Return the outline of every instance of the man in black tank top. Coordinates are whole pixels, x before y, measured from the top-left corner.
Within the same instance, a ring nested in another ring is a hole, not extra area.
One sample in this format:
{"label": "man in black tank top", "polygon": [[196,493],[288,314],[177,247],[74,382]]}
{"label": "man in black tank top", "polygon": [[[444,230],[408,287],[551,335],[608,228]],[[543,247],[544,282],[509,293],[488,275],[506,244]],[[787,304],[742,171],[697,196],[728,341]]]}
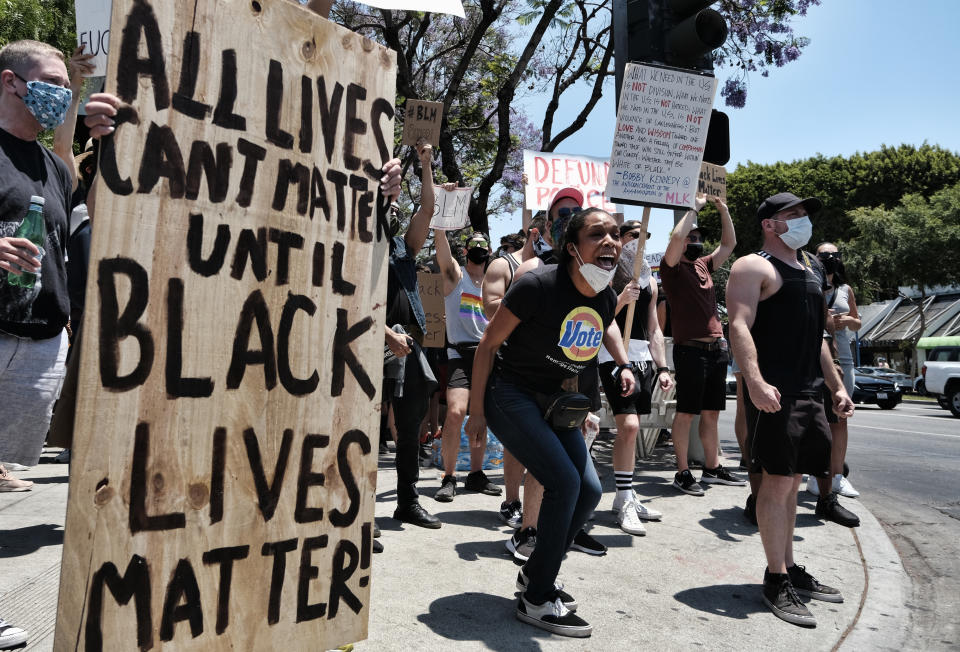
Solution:
{"label": "man in black tank top", "polygon": [[727,305],[730,312],[730,331],[734,356],[742,371],[745,388],[751,480],[756,498],[756,513],[768,567],[764,575],[763,600],[778,617],[801,626],[815,626],[816,620],[797,595],[833,602],[842,602],[841,591],[821,584],[794,562],[793,543],[797,495],[803,472],[819,478],[829,474],[830,436],[822,396],[824,382],[831,389],[835,414],[845,418],[853,414],[853,407],[822,338],[826,314],[821,282],[810,267],[797,259],[797,251],[808,242],[812,226],[808,216],[823,206],[819,198],[802,199],[784,192],[765,199],[757,211],[764,240],[763,250],[740,258],[733,266],[727,288]]}

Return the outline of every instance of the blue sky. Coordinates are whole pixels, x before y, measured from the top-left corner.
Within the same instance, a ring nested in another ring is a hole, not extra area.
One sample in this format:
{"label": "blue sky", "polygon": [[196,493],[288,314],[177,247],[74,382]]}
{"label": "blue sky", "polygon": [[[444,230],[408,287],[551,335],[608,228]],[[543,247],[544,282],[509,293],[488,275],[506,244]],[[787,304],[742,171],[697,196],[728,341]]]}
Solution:
{"label": "blue sky", "polygon": [[[716,106],[730,115],[731,157],[726,170],[733,171],[740,162],[770,163],[803,159],[817,154],[846,155],[879,149],[880,145],[921,144],[925,141],[960,153],[960,0],[827,0],[794,23],[796,33],[812,39],[799,60],[772,70],[766,79],[754,72],[749,79],[747,105],[742,109],[724,108],[718,91]],[[585,127],[558,148],[558,152],[609,157],[613,135],[613,87],[609,86]],[[673,224],[672,212],[654,209],[651,215],[651,236],[647,252],[663,251]],[[491,235],[495,244],[501,235],[519,229],[520,214],[491,220]],[[576,114],[587,93],[564,100],[566,121]],[[544,107],[529,102],[531,119],[540,119]],[[627,207],[627,218],[639,219],[642,208]],[[722,85],[723,71],[717,72]]]}

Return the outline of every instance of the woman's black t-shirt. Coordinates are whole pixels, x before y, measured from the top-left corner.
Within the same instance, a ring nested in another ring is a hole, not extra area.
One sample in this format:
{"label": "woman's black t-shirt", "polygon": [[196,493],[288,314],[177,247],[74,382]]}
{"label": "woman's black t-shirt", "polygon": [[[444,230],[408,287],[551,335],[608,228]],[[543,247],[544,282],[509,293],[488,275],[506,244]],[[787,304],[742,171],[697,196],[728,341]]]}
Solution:
{"label": "woman's black t-shirt", "polygon": [[586,297],[577,290],[565,267],[555,265],[547,265],[526,274],[513,282],[503,300],[503,305],[521,321],[498,352],[496,367],[498,372],[523,381],[525,387],[547,394],[560,391],[562,380],[576,376],[593,363],[602,345],[603,334],[613,319],[616,303],[616,293],[609,287],[595,297]]}

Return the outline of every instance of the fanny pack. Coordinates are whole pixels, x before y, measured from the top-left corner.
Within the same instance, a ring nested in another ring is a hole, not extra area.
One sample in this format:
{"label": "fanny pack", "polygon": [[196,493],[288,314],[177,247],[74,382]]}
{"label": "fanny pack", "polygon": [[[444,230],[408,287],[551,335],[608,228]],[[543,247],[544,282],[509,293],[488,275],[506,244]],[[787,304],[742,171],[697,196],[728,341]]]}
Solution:
{"label": "fanny pack", "polygon": [[563,391],[549,396],[542,394],[537,394],[538,404],[544,412],[544,418],[553,429],[568,429],[579,428],[585,420],[591,408],[591,401],[586,395],[576,392],[567,392]]}

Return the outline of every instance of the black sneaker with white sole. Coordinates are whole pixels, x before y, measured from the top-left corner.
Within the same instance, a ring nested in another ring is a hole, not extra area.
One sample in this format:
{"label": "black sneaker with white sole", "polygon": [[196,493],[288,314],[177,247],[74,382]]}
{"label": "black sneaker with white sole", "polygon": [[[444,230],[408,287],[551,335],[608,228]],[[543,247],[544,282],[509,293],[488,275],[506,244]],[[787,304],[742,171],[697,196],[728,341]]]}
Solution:
{"label": "black sneaker with white sole", "polygon": [[[559,580],[555,580],[554,585],[554,589],[556,592],[556,597],[560,598],[566,608],[571,611],[576,611],[578,607],[577,601],[569,594],[563,590],[564,586]],[[515,588],[522,593],[526,591],[529,581],[522,567],[518,573]]]}
{"label": "black sneaker with white sole", "polygon": [[700,482],[710,484],[719,484],[733,486],[745,486],[748,482],[733,475],[725,469],[721,464],[717,468],[711,469],[704,467],[701,476]]}
{"label": "black sneaker with white sole", "polygon": [[841,593],[838,589],[824,585],[819,582],[805,570],[804,566],[796,564],[787,569],[789,578],[797,594],[818,600],[836,603],[841,603],[844,601]]}
{"label": "black sneaker with white sole", "polygon": [[571,549],[580,551],[591,555],[600,556],[605,555],[607,551],[607,547],[589,535],[581,528],[575,537],[571,545]]}
{"label": "black sneaker with white sole", "polygon": [[697,496],[704,496],[704,491],[700,484],[697,483],[689,469],[685,469],[676,473],[673,486],[686,494]]}
{"label": "black sneaker with white sole", "polygon": [[507,549],[517,561],[526,562],[536,546],[536,541],[537,533],[536,528],[530,527],[525,528],[518,528],[512,536],[507,541],[505,545]]}
{"label": "black sneaker with white sole", "polygon": [[520,500],[515,500],[511,502],[503,501],[499,510],[499,518],[510,527],[515,529],[519,527],[522,521],[522,505]]}
{"label": "black sneaker with white sole", "polygon": [[772,574],[767,570],[764,575],[764,580],[762,594],[763,601],[776,616],[787,622],[806,627],[816,627],[816,621],[814,617],[800,599],[790,581],[789,574]]}
{"label": "black sneaker with white sole", "polygon": [[516,612],[517,619],[521,621],[562,636],[583,638],[591,636],[592,626],[572,611],[566,608],[559,596],[538,605],[528,602],[522,594],[518,601]]}

